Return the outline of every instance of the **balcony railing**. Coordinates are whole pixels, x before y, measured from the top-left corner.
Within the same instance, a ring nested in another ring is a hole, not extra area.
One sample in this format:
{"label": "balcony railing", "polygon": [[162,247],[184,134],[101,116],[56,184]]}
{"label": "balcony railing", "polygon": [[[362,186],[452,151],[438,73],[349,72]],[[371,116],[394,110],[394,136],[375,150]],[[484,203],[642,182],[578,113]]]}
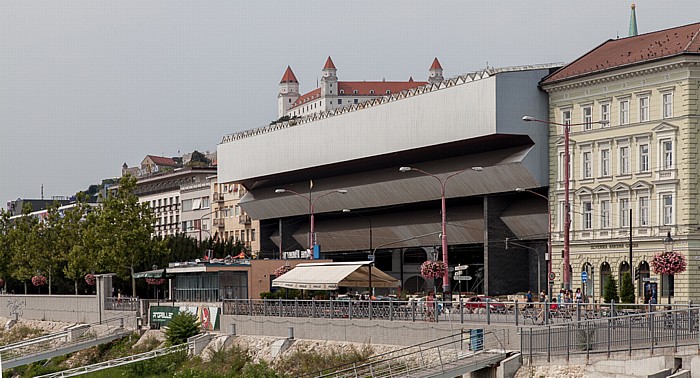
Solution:
{"label": "balcony railing", "polygon": [[251,219],[250,216],[246,215],[239,215],[238,218],[239,223],[242,224],[249,224],[251,223]]}

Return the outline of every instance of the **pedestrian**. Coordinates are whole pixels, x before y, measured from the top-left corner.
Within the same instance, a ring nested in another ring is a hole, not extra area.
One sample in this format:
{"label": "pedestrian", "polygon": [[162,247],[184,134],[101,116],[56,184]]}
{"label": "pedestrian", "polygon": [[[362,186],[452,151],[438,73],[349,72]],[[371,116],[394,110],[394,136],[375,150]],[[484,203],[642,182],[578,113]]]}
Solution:
{"label": "pedestrian", "polygon": [[576,291],[575,295],[575,299],[576,303],[581,303],[582,301],[582,293],[580,288],[577,288]]}
{"label": "pedestrian", "polygon": [[534,307],[533,306],[533,296],[530,290],[529,289],[526,295],[526,302],[528,303],[527,307],[530,308]]}
{"label": "pedestrian", "polygon": [[435,301],[434,292],[430,291],[426,299],[426,312],[425,316],[427,320],[431,322],[434,321],[434,309]]}
{"label": "pedestrian", "polygon": [[122,302],[122,300],[121,289],[118,289],[117,298],[117,304],[121,304]]}
{"label": "pedestrian", "polygon": [[539,302],[545,302],[547,298],[546,294],[544,290],[542,290],[539,295]]}

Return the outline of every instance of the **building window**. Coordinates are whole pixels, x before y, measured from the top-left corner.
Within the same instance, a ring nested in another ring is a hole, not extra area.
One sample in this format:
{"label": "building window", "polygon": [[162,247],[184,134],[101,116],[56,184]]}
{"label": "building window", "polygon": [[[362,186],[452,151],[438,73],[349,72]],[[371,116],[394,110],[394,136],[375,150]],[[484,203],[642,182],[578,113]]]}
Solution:
{"label": "building window", "polygon": [[592,203],[589,201],[584,201],[583,204],[583,229],[589,230],[592,229]]}
{"label": "building window", "polygon": [[649,197],[645,196],[641,196],[643,197],[639,197],[639,226],[649,226]]}
{"label": "building window", "polygon": [[582,157],[582,163],[583,177],[584,179],[589,178],[591,178],[592,174],[591,165],[591,152],[583,152]]}
{"label": "building window", "polygon": [[562,123],[565,124],[570,124],[571,122],[571,110],[569,109],[562,111]]}
{"label": "building window", "polygon": [[610,176],[610,149],[604,149],[602,150],[601,151],[601,161],[600,172],[601,176]]}
{"label": "building window", "polygon": [[344,94],[344,90],[342,88],[340,91],[339,89],[339,94]]}
{"label": "building window", "polygon": [[557,221],[559,230],[563,230],[564,229],[564,225],[566,214],[566,208],[565,203],[564,201],[560,201],[558,206],[559,210],[558,212],[559,216],[558,223]]}
{"label": "building window", "polygon": [[191,199],[187,199],[189,200],[183,200],[182,203],[182,211],[191,211],[192,209],[193,203]]}
{"label": "building window", "polygon": [[620,208],[620,213],[619,217],[620,221],[620,227],[629,227],[630,223],[628,222],[630,221],[629,216],[629,199],[627,198],[623,198],[619,200]]}
{"label": "building window", "polygon": [[641,144],[639,147],[639,168],[640,172],[648,172],[649,170],[649,145],[647,144]]}
{"label": "building window", "polygon": [[605,103],[601,104],[601,121],[607,121],[607,123],[602,124],[601,128],[602,127],[606,127],[610,125],[610,104],[608,103]]}
{"label": "building window", "polygon": [[644,122],[649,121],[649,97],[641,97],[639,100],[639,108],[640,112],[639,119],[640,122]]}
{"label": "building window", "polygon": [[235,208],[235,214],[233,215],[237,216],[241,215],[240,208],[240,206],[236,205]]}
{"label": "building window", "polygon": [[252,229],[251,232],[251,241],[255,241],[256,239],[255,233],[255,229]]}
{"label": "building window", "polygon": [[673,199],[672,195],[662,195],[663,215],[663,225],[673,225]]}
{"label": "building window", "polygon": [[339,105],[342,104],[342,99],[338,99],[338,102],[337,102]]}
{"label": "building window", "polygon": [[353,102],[355,103],[353,104],[358,104],[358,100],[356,97]]}
{"label": "building window", "polygon": [[668,169],[672,169],[673,165],[673,145],[672,141],[668,140],[662,142],[663,164],[663,169],[667,170]]}
{"label": "building window", "polygon": [[610,201],[608,200],[603,200],[600,202],[601,210],[601,228],[610,228]]}
{"label": "building window", "polygon": [[206,209],[210,207],[210,198],[208,197],[202,197],[202,209]]}
{"label": "building window", "polygon": [[670,93],[663,93],[662,98],[663,118],[669,118],[673,117],[673,93],[669,92]]}
{"label": "building window", "polygon": [[353,90],[353,94],[358,94],[358,90]]}
{"label": "building window", "polygon": [[619,102],[620,108],[620,124],[623,125],[629,124],[629,100],[624,100]]}
{"label": "building window", "polygon": [[391,91],[390,90],[386,90],[386,94],[391,94]]}
{"label": "building window", "polygon": [[620,158],[620,162],[619,166],[620,174],[628,174],[630,173],[629,168],[629,147],[620,147],[619,152]]}
{"label": "building window", "polygon": [[592,128],[592,108],[591,106],[587,106],[582,108],[583,120],[584,126],[584,130],[591,130]]}

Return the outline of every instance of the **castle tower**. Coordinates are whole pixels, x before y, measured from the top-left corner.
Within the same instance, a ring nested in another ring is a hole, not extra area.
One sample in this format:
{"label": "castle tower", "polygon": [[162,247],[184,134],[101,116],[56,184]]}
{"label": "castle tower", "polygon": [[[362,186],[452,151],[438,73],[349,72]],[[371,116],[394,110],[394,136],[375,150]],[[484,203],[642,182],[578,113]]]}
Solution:
{"label": "castle tower", "polygon": [[432,84],[436,84],[441,82],[444,80],[443,75],[443,69],[440,64],[437,58],[435,58],[429,70],[430,74],[428,80],[428,82]]}
{"label": "castle tower", "polygon": [[337,70],[330,56],[329,55],[322,70],[321,87],[321,97],[338,96],[338,79],[336,75]]}
{"label": "castle tower", "polygon": [[633,2],[631,5],[631,10],[629,28],[629,35],[630,37],[639,35],[638,34],[636,16],[636,12],[635,10],[636,6]]}
{"label": "castle tower", "polygon": [[278,105],[278,117],[283,117],[292,106],[292,105],[299,97],[299,83],[291,68],[288,66],[279,84]]}

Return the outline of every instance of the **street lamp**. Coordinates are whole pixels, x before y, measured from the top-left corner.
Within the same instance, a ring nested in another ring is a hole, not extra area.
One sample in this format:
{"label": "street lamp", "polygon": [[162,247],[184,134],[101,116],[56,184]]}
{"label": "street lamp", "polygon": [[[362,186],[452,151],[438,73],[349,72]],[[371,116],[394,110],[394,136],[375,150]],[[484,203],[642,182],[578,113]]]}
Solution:
{"label": "street lamp", "polygon": [[314,209],[316,201],[326,196],[333,194],[346,194],[348,190],[342,189],[338,189],[328,192],[317,197],[312,200],[310,194],[307,196],[290,189],[279,188],[275,190],[275,193],[280,194],[288,192],[303,198],[309,203],[310,209],[310,227],[309,248],[313,254],[313,249],[316,243],[314,235]]}
{"label": "street lamp", "polygon": [[537,122],[551,125],[562,126],[564,129],[564,172],[565,208],[564,231],[564,266],[563,273],[564,287],[567,291],[571,289],[571,281],[569,269],[570,265],[570,227],[571,223],[570,212],[570,195],[569,191],[570,177],[570,164],[569,141],[571,126],[589,125],[593,123],[604,125],[610,124],[608,120],[600,120],[596,122],[587,122],[571,124],[572,123],[559,123],[551,121],[540,120],[530,116],[523,116],[521,121],[528,122]]}
{"label": "street lamp", "polygon": [[447,292],[450,291],[448,255],[448,250],[446,226],[446,203],[445,190],[446,182],[451,178],[468,170],[483,171],[483,167],[477,167],[467,168],[451,174],[443,178],[442,178],[418,168],[406,166],[402,166],[398,170],[403,173],[411,171],[416,171],[428,176],[432,177],[438,181],[440,185],[441,191],[441,244],[443,257],[443,261],[446,267],[443,277],[443,292]]}
{"label": "street lamp", "polygon": [[[548,274],[547,279],[548,295],[551,299],[552,291],[551,285],[549,285],[549,277],[552,271],[551,267],[552,247],[552,242],[551,244],[552,236],[552,215],[551,210],[549,204],[549,198],[537,192],[524,188],[518,187],[515,192],[527,192],[533,194],[542,198],[547,201],[548,207],[548,234],[547,257],[548,255],[547,264],[547,270]],[[538,255],[538,292],[540,292],[541,277],[540,276],[540,261]]]}
{"label": "street lamp", "polygon": [[[668,253],[673,252],[674,243],[674,239],[671,236],[670,231],[669,231],[663,241],[665,252]],[[668,286],[667,290],[668,294],[668,303],[670,306],[671,302],[671,282],[673,279],[673,275],[671,274],[669,275],[668,276]]]}

